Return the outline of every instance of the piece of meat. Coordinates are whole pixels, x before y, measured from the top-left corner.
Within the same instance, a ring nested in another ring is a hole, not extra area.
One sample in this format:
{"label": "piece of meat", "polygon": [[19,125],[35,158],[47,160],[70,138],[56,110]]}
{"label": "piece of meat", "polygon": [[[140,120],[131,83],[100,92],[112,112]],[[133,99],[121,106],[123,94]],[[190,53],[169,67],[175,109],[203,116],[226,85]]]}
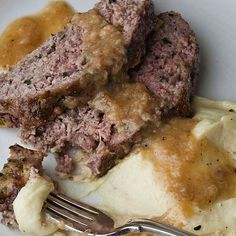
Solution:
{"label": "piece of meat", "polygon": [[151,0],[102,0],[96,4],[96,8],[105,18],[109,22],[115,26],[122,29],[126,44],[128,47],[128,52],[127,54],[129,66],[131,68],[139,64],[141,58],[145,52],[145,42],[147,37],[153,30],[155,26],[155,19],[154,8],[153,4]]}
{"label": "piece of meat", "polygon": [[[9,114],[1,114],[0,112],[0,128],[17,128],[19,124],[18,120],[13,116]],[[0,77],[7,73],[7,70],[0,67]]]}
{"label": "piece of meat", "polygon": [[56,171],[67,174],[71,174],[74,168],[73,163],[73,159],[70,155],[66,154],[62,155],[59,152],[59,154],[56,158],[56,164],[57,162]]}
{"label": "piece of meat", "polygon": [[0,112],[0,129],[1,127],[10,128],[17,128],[19,125],[18,119],[17,119],[13,116],[9,114],[1,114]]}
{"label": "piece of meat", "polygon": [[126,56],[126,45],[122,33],[115,27],[107,23],[103,17],[94,9],[86,13],[79,13],[74,16],[71,23],[66,27],[64,31],[52,36],[41,46],[36,50],[27,56],[16,65],[11,67],[9,71],[0,75],[0,113],[13,115],[23,126],[30,127],[39,126],[61,113],[65,109],[63,101],[66,95],[76,96],[81,104],[86,103],[110,80],[119,80],[122,72],[127,61]]}
{"label": "piece of meat", "polygon": [[[128,49],[127,53],[129,68],[137,65],[145,51],[145,41],[147,36],[153,29],[155,25],[154,8],[151,0],[123,0],[111,1],[103,0],[96,5],[96,8],[103,17],[110,23],[117,27],[117,29],[105,24],[103,19],[97,15],[94,10],[87,13],[77,15],[73,18],[72,23],[64,31],[57,34],[49,39],[46,43],[29,55],[0,78],[0,85],[2,89],[0,92],[0,111],[3,117],[8,119],[4,122],[9,126],[19,126],[19,124],[12,123],[8,123],[10,116],[17,120],[24,126],[38,126],[41,124],[63,112],[65,103],[60,100],[65,100],[64,95],[77,95],[77,104],[85,103],[111,78],[115,80],[120,77],[120,71],[124,64],[126,64],[125,45]],[[93,41],[86,45],[85,41],[89,39]],[[123,34],[123,39],[119,31],[119,27]],[[83,23],[88,21],[90,19],[89,24]]]}
{"label": "piece of meat", "polygon": [[81,147],[85,152],[89,152],[96,148],[98,144],[101,132],[103,138],[107,141],[110,137],[110,133],[111,125],[104,119],[102,119],[103,114],[97,110],[93,110],[86,106],[86,107],[74,109],[67,112],[57,117],[55,121],[51,122],[46,125],[31,130],[29,129],[21,129],[21,138],[28,143],[32,144],[39,150],[55,152],[59,152],[66,149],[70,147]]}
{"label": "piece of meat", "polygon": [[69,110],[65,113],[57,117],[55,121],[34,129],[20,129],[20,135],[23,140],[40,150],[55,152],[65,152],[71,148],[80,149],[87,155],[87,164],[92,168],[94,175],[99,176],[104,175],[115,163],[119,159],[129,152],[131,147],[135,142],[135,136],[150,123],[155,123],[158,127],[158,118],[155,109],[156,104],[154,100],[149,94],[146,88],[141,84],[136,83],[132,84],[124,84],[99,93],[86,107]]}
{"label": "piece of meat", "polygon": [[0,212],[2,212],[3,220],[2,218],[2,223],[4,223],[11,227],[15,227],[16,225],[12,204],[21,188],[25,186],[26,183],[29,179],[33,172],[38,173],[42,173],[42,162],[45,155],[44,153],[31,150],[22,147],[18,145],[10,146],[10,156],[8,159],[8,163],[4,165],[2,172],[0,174]]}
{"label": "piece of meat", "polygon": [[191,114],[191,110],[190,101],[192,96],[193,96],[199,69],[199,49],[194,32],[186,21],[182,18],[180,14],[173,12],[168,12],[158,15],[158,23],[159,27],[150,37],[147,43],[147,53],[140,65],[130,71],[131,79],[134,81],[143,83],[157,99],[160,103],[160,108],[162,112],[163,116],[177,115],[178,116],[187,116]]}

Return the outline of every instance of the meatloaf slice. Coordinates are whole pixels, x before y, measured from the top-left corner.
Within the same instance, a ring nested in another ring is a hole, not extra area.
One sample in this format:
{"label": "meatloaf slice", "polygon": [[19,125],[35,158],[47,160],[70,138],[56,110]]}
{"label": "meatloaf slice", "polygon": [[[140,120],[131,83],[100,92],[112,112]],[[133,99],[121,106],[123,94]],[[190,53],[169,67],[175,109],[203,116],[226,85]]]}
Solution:
{"label": "meatloaf slice", "polygon": [[0,174],[0,211],[3,217],[1,222],[11,227],[15,227],[16,225],[12,204],[21,188],[25,186],[26,183],[29,179],[31,174],[37,173],[41,173],[42,169],[42,162],[45,155],[43,153],[26,149],[18,145],[10,146],[10,156],[8,160],[8,163],[4,165],[2,172]]}
{"label": "meatloaf slice", "polygon": [[108,22],[115,26],[123,28],[123,33],[128,50],[128,62],[130,68],[135,66],[140,63],[140,58],[144,55],[145,51],[145,42],[147,37],[153,30],[155,26],[155,20],[154,7],[151,0],[101,0],[96,6],[101,15],[103,15]]}
{"label": "meatloaf slice", "polygon": [[158,23],[160,26],[150,37],[147,44],[147,53],[141,64],[131,71],[131,79],[135,81],[144,83],[149,90],[154,94],[159,101],[161,110],[163,115],[174,115],[187,116],[191,113],[190,102],[191,98],[194,93],[195,86],[198,74],[199,62],[199,49],[194,32],[186,21],[182,18],[180,14],[173,12],[168,12],[158,15]]}
{"label": "meatloaf slice", "polygon": [[104,18],[94,9],[86,13],[76,14],[73,18],[71,23],[62,31],[53,36],[40,47],[26,57],[16,65],[10,68],[8,72],[0,75],[0,113],[13,115],[25,126],[37,126],[45,122],[52,117],[61,113],[64,109],[62,101],[66,95],[76,95],[81,103],[85,103],[92,97],[111,79],[116,80],[126,62],[126,46],[122,34],[117,28],[106,22]]}
{"label": "meatloaf slice", "polygon": [[[83,151],[86,156],[87,163],[92,169],[94,175],[99,176],[104,175],[115,163],[119,159],[129,152],[131,147],[138,132],[152,122],[158,125],[158,118],[155,109],[155,101],[149,94],[144,85],[138,83],[121,85],[99,93],[86,107],[69,110],[65,113],[57,117],[56,120],[38,128],[34,129],[27,129],[21,128],[20,135],[23,140],[40,150],[56,152],[65,152],[72,147]],[[59,166],[65,162],[63,154],[63,159],[61,164],[58,160]],[[70,160],[67,158],[66,164]],[[57,168],[61,170],[63,168]]]}

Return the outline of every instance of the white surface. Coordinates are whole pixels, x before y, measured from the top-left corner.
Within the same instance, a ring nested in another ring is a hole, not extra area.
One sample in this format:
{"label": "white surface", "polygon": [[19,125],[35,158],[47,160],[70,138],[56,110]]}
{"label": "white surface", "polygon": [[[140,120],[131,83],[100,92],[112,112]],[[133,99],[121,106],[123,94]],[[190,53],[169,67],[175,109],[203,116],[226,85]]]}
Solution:
{"label": "white surface", "polygon": [[[191,24],[197,35],[201,50],[201,72],[199,90],[198,94],[215,99],[224,99],[236,101],[235,84],[236,64],[235,66],[236,44],[236,31],[235,14],[236,2],[233,0],[218,1],[212,0],[155,0],[157,11],[174,10],[181,12],[184,18]],[[2,31],[7,24],[18,17],[36,12],[42,8],[47,2],[47,0],[0,0],[0,31]],[[12,130],[0,129],[0,167],[5,161],[5,159],[8,155],[8,147],[17,142],[15,131]],[[81,11],[85,11],[93,6],[96,0],[70,0],[69,2],[77,9]],[[15,236],[20,234],[12,232],[0,224],[0,236]]]}

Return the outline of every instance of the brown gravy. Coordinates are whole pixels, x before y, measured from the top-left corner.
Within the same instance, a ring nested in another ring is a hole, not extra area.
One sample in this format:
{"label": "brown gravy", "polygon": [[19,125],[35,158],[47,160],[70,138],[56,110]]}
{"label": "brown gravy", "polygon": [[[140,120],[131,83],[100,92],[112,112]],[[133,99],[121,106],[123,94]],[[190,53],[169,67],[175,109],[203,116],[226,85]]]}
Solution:
{"label": "brown gravy", "polygon": [[62,1],[52,1],[41,11],[37,14],[30,16],[26,16],[18,19],[11,23],[4,31],[0,36],[0,67],[6,68],[10,65],[15,64],[26,55],[31,52],[42,44],[50,35],[55,33],[61,31],[75,13],[74,9],[68,4]]}
{"label": "brown gravy", "polygon": [[193,206],[197,206],[201,208],[205,208],[213,203],[217,200],[226,197],[235,195],[236,177],[235,168],[228,155],[224,150],[220,150],[217,146],[212,143],[205,138],[201,140],[196,140],[191,132],[197,122],[190,119],[172,119],[172,120],[163,125],[157,133],[150,136],[145,140],[145,147],[142,148],[145,158],[151,159],[157,171],[163,173],[167,180],[169,189],[181,203],[183,210],[188,217],[193,213]]}

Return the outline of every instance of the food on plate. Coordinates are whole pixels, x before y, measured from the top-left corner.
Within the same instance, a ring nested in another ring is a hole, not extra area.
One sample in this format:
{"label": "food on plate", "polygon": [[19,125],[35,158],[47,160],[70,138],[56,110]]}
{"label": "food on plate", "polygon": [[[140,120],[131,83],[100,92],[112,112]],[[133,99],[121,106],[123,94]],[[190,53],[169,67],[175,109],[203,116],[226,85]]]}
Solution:
{"label": "food on plate", "polygon": [[151,0],[120,0],[112,1],[102,0],[94,6],[99,12],[109,22],[114,26],[122,28],[125,41],[128,46],[127,58],[128,58],[129,67],[133,67],[139,63],[142,56],[144,55],[146,46],[145,47],[145,43],[147,36],[154,30],[155,26],[156,17],[154,13],[154,8],[153,4]]}
{"label": "food on plate", "polygon": [[2,67],[5,69],[12,65],[16,64],[18,61],[38,47],[53,34],[58,32],[62,30],[75,13],[74,9],[67,3],[62,1],[50,1],[46,7],[41,11],[37,14],[23,17],[16,20],[9,25],[0,36],[0,68]]}
{"label": "food on plate", "polygon": [[[121,16],[122,22],[118,22],[116,17],[110,19],[114,26],[121,25],[121,29],[114,27],[110,24],[106,23],[105,19],[94,10],[81,14],[76,14],[66,29],[52,37],[38,49],[29,55],[17,65],[11,68],[9,72],[0,79],[0,86],[2,87],[0,95],[0,113],[8,114],[19,120],[19,123],[25,126],[37,126],[41,124],[63,112],[65,108],[63,101],[65,96],[76,96],[76,104],[86,103],[93,96],[110,80],[117,81],[122,80],[124,76],[122,72],[125,72],[127,67],[126,48],[130,49],[127,54],[130,63],[135,60],[137,65],[144,50],[145,49],[141,49],[147,36],[155,26],[154,21],[153,5],[150,0],[138,1],[126,0],[127,9],[122,7],[116,2],[109,3],[114,9],[106,9],[109,15],[111,11]],[[104,2],[97,5],[97,9],[105,16]]]}
{"label": "food on plate", "polygon": [[[32,129],[21,127],[21,137],[27,143],[31,144],[40,150],[58,152],[63,153],[61,160],[57,157],[57,161],[59,165],[57,169],[68,174],[72,173],[72,160],[66,152],[66,160],[63,155],[68,149],[75,148],[80,148],[85,154],[85,163],[91,167],[92,171],[95,176],[102,176],[122,158],[129,152],[131,147],[136,143],[135,139],[143,128],[147,127],[147,125],[159,124],[158,115],[180,115],[185,116],[190,115],[190,102],[193,95],[197,77],[199,51],[195,36],[189,25],[185,22],[179,14],[172,12],[164,13],[159,16],[162,26],[150,39],[148,51],[144,63],[146,69],[143,70],[138,68],[132,72],[133,80],[144,83],[147,87],[157,98],[156,100],[143,89],[141,85],[129,84],[122,86],[114,85],[116,91],[111,90],[110,95],[106,92],[101,92],[85,107],[81,107],[67,111],[48,124]],[[170,60],[165,70],[161,71],[164,75],[169,78],[170,74],[165,74],[171,69],[169,73],[174,75],[172,79],[160,82],[160,77],[158,68],[153,70],[157,78],[153,77],[154,81],[150,81],[151,77],[147,69],[162,63],[167,60]],[[170,40],[174,41],[178,38],[179,42],[172,45],[163,45],[163,41]],[[134,111],[131,122],[127,122],[127,116],[131,117],[131,109]],[[159,54],[159,50],[163,50],[159,60],[153,53]],[[190,44],[184,48],[180,48],[183,41]],[[142,125],[137,118],[142,113]],[[173,28],[177,27],[178,36],[173,29]],[[142,112],[139,111],[141,103],[143,105]],[[150,116],[155,122],[150,123]],[[139,78],[146,79],[145,81],[139,81]],[[116,95],[109,99],[114,92]],[[177,55],[173,60],[173,53]],[[113,114],[117,115],[115,121]],[[126,114],[121,110],[126,109]],[[145,108],[150,106],[149,111]],[[155,37],[155,44],[152,43]],[[156,59],[159,63],[154,63]],[[183,71],[178,71],[183,67]],[[172,65],[175,60],[176,64]],[[189,54],[189,58],[185,57]]]}
{"label": "food on plate", "polygon": [[109,24],[94,9],[88,12],[75,14],[71,22],[64,31],[58,33],[48,39],[44,44],[27,56],[17,64],[10,68],[8,72],[0,77],[0,113],[9,114],[19,120],[20,124],[33,127],[44,123],[49,119],[57,115],[62,113],[65,108],[63,102],[66,95],[78,95],[79,103],[85,103],[102,87],[110,80],[116,80],[120,79],[123,67],[126,63],[126,51],[125,44],[122,33],[113,26]]}
{"label": "food on plate", "polygon": [[[80,184],[68,180],[59,182],[60,191],[93,205],[109,213],[115,220],[117,225],[121,225],[133,217],[147,217],[185,229],[199,235],[214,235],[215,231],[220,235],[229,234],[234,235],[235,188],[236,180],[234,159],[236,151],[235,146],[236,104],[227,102],[217,102],[195,97],[193,105],[195,113],[194,119],[184,118],[175,118],[167,121],[159,128],[160,132],[154,133],[142,141],[144,145],[133,150],[125,159],[102,178],[98,179],[91,183]],[[96,203],[91,199],[97,198]],[[44,186],[40,184],[37,189]],[[29,216],[34,216],[32,211]],[[82,190],[87,188],[87,192]],[[21,200],[22,205],[25,201]],[[33,226],[28,229],[32,230]]]}
{"label": "food on plate", "polygon": [[133,218],[141,217],[150,218],[185,229],[197,235],[235,235],[236,177],[235,171],[236,145],[236,103],[213,101],[198,97],[194,99],[193,107],[195,114],[194,119],[184,118],[174,118],[165,122],[159,127],[159,131],[149,136],[144,141],[144,145],[133,150],[128,156],[101,179],[97,179],[91,183],[78,183],[66,180],[59,183],[60,190],[69,195],[75,197],[109,213],[119,226]]}
{"label": "food on plate", "polygon": [[3,223],[9,226],[14,227],[16,226],[16,223],[12,205],[18,193],[21,189],[26,184],[30,177],[36,174],[42,174],[42,162],[45,154],[41,152],[29,150],[18,145],[10,146],[10,156],[8,159],[8,163],[4,165],[4,167],[0,175],[0,211],[3,217],[2,222]]}
{"label": "food on plate", "polygon": [[[18,127],[20,139],[39,151],[28,150],[18,145],[11,146],[11,155],[0,176],[0,210],[3,216],[3,223],[12,227],[18,227],[24,233],[30,235],[51,235],[57,232],[60,227],[50,222],[44,214],[44,203],[49,193],[55,189],[54,184],[43,172],[42,162],[46,153],[54,153],[56,158],[56,172],[51,174],[56,183],[57,190],[95,206],[111,215],[118,227],[134,217],[149,218],[184,229],[199,235],[234,234],[234,215],[236,191],[236,166],[235,162],[236,144],[236,107],[234,103],[212,101],[194,96],[199,72],[199,48],[195,34],[189,25],[180,14],[172,11],[155,15],[152,0],[100,0],[93,9],[83,13],[76,13],[69,24],[60,32],[53,35],[37,49],[15,64],[20,57],[16,57],[9,69],[0,74],[0,126]],[[226,211],[228,215],[222,221],[217,221]],[[45,32],[48,38],[48,27]]]}
{"label": "food on plate", "polygon": [[58,226],[48,220],[43,211],[44,207],[44,203],[48,196],[54,189],[54,184],[48,177],[44,175],[42,164],[45,155],[44,153],[27,149],[16,144],[16,145],[10,147],[10,156],[6,165],[5,164],[1,173],[0,174],[0,211],[2,214],[2,220],[1,222],[11,228],[18,228],[27,235],[49,235],[57,231],[58,231]]}
{"label": "food on plate", "polygon": [[131,79],[137,82],[144,83],[151,92],[151,93],[155,95],[160,102],[160,108],[165,115],[176,115],[185,116],[191,114],[191,107],[190,102],[196,86],[196,81],[198,77],[199,63],[199,48],[197,43],[195,34],[187,22],[183,19],[179,13],[173,12],[167,12],[159,15],[158,18],[158,27],[149,38],[147,42],[147,52],[141,63],[131,71]]}
{"label": "food on plate", "polygon": [[135,83],[127,84],[117,85],[109,90],[102,91],[90,102],[88,106],[71,110],[57,117],[55,121],[51,122],[44,126],[41,126],[35,129],[21,129],[21,138],[27,143],[32,145],[39,150],[63,153],[61,159],[57,157],[58,169],[62,172],[70,174],[72,169],[72,161],[66,153],[66,158],[63,158],[64,154],[73,148],[80,149],[84,152],[85,163],[91,168],[94,175],[99,176],[104,175],[110,168],[114,166],[119,159],[124,157],[135,143],[135,139],[138,138],[139,133],[149,126],[158,127],[159,123],[159,117],[156,111],[158,102],[150,95],[144,85]]}

